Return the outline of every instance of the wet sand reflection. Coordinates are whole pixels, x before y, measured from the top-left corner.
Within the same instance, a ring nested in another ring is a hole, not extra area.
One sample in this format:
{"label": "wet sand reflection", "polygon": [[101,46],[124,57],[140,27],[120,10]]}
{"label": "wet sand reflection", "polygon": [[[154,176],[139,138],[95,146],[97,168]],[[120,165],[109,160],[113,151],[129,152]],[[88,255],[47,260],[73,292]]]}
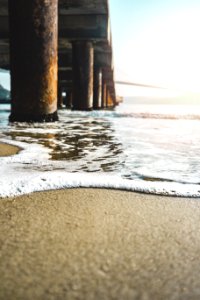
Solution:
{"label": "wet sand reflection", "polygon": [[7,136],[9,136],[14,140],[29,143],[38,143],[49,149],[50,149],[50,160],[57,161],[77,162],[77,167],[72,171],[76,172],[80,171],[91,172],[110,172],[120,170],[124,162],[123,155],[123,147],[117,138],[112,123],[105,119],[97,119],[89,117],[75,118],[68,115],[66,119],[62,117],[59,122],[50,124],[14,124],[9,127],[9,130],[4,132]]}

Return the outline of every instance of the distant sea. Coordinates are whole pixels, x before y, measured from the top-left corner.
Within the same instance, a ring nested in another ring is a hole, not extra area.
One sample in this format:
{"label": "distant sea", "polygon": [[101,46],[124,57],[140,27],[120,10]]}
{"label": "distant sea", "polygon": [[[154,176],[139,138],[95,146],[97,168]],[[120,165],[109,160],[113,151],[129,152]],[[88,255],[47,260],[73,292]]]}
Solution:
{"label": "distant sea", "polygon": [[200,136],[199,132],[200,124],[200,105],[139,104],[128,98],[125,102],[112,111],[73,112],[64,109],[59,112],[60,122],[46,124],[8,123],[8,118],[10,111],[10,105],[0,105],[0,141],[18,145],[24,149],[17,156],[0,158],[1,171],[0,182],[0,196],[18,195],[40,190],[79,187],[102,187],[165,195],[200,197]]}

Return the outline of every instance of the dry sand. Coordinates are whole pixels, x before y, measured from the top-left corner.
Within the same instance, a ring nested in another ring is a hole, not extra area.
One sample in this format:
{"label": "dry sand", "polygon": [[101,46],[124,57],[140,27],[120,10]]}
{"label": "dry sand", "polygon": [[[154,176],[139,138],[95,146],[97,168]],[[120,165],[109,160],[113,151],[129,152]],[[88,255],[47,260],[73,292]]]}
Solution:
{"label": "dry sand", "polygon": [[0,156],[8,156],[16,154],[21,150],[20,148],[16,146],[3,143],[0,142]]}
{"label": "dry sand", "polygon": [[122,299],[126,300],[141,299],[163,300],[176,299],[185,300],[200,299],[200,199],[171,198],[147,195],[118,191],[94,189],[72,189],[66,190],[36,193],[13,199],[0,199],[0,299],[27,299],[53,299],[57,300],[70,299]]}

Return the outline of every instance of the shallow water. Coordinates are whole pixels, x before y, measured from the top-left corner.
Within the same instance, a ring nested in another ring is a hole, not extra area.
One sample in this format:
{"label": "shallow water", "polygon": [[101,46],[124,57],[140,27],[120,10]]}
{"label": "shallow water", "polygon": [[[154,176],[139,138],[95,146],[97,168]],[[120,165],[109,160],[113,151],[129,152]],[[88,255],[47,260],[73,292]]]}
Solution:
{"label": "shallow water", "polygon": [[113,111],[73,112],[62,109],[59,113],[60,122],[45,124],[8,124],[9,105],[0,105],[0,136],[2,141],[8,141],[23,147],[25,151],[20,154],[8,159],[0,158],[2,169],[4,173],[1,183],[5,188],[1,188],[3,196],[6,195],[6,185],[10,177],[5,174],[12,174],[12,180],[17,180],[10,192],[12,194],[24,192],[21,185],[25,186],[26,178],[30,180],[30,176],[39,176],[39,181],[32,189],[36,190],[41,189],[77,186],[92,186],[128,189],[162,194],[192,196],[200,196],[200,164],[199,160],[200,148],[200,137],[199,133],[200,121],[200,107],[184,105],[135,105],[130,103],[123,104]]}

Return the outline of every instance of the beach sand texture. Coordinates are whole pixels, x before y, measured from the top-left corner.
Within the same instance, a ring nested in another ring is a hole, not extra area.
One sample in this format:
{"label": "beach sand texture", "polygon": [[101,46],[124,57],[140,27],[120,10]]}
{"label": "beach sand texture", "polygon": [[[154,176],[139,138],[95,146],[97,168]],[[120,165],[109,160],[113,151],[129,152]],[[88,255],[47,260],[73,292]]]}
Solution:
{"label": "beach sand texture", "polygon": [[41,192],[10,199],[0,199],[0,299],[103,299],[182,299],[200,299],[200,287],[199,283],[200,265],[200,199],[191,199],[164,197],[112,190],[90,189],[72,189],[56,191]]}
{"label": "beach sand texture", "polygon": [[0,141],[0,156],[8,156],[16,154],[21,150],[19,147],[13,145],[2,143]]}

